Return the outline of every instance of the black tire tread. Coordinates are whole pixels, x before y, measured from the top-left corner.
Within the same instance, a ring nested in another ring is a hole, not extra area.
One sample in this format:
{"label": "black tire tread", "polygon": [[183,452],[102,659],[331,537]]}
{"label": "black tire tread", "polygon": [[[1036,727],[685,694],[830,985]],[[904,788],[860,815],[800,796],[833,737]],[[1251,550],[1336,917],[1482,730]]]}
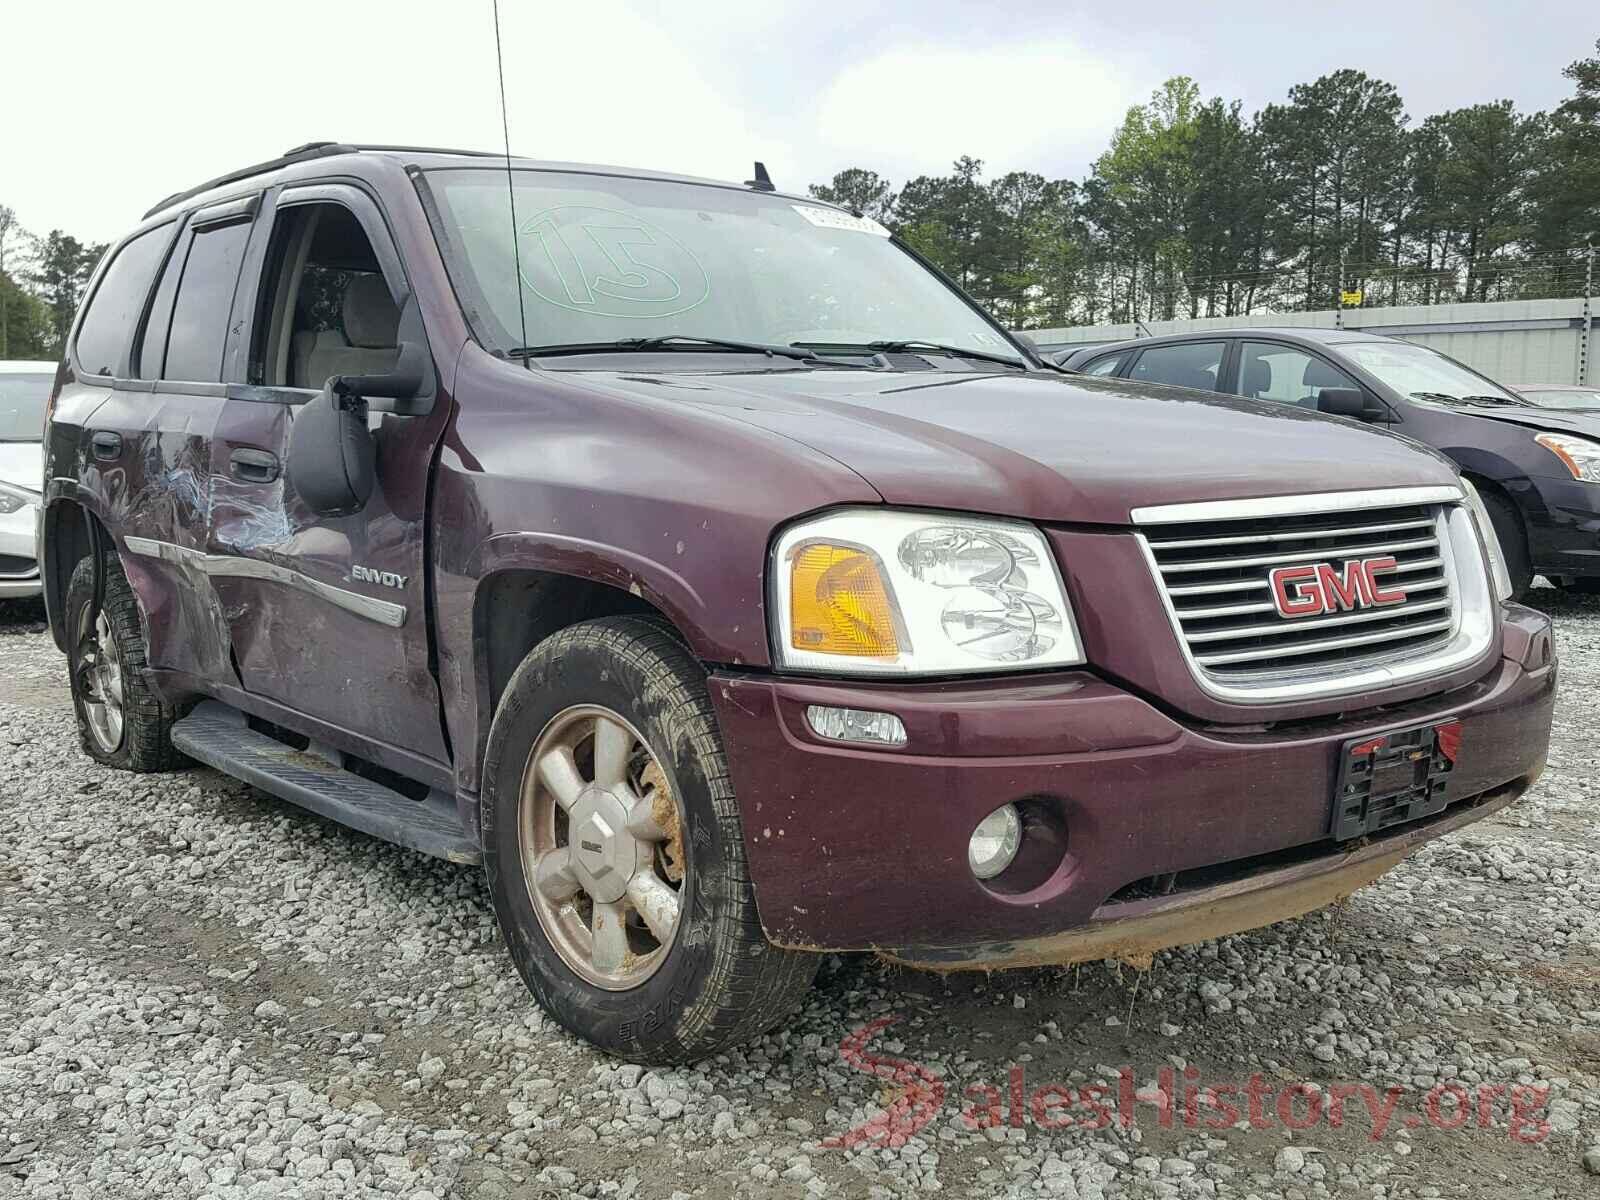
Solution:
{"label": "black tire tread", "polygon": [[190,763],[171,743],[170,733],[177,716],[175,708],[158,697],[148,683],[146,649],[137,600],[114,551],[105,554],[103,610],[109,618],[124,670],[124,733],[122,746],[109,756],[98,748],[84,721],[77,691],[76,672],[72,665],[81,607],[88,602],[93,586],[92,558],[86,556],[78,563],[69,582],[67,612],[69,666],[80,745],[87,755],[107,765],[136,773],[154,773],[180,769]]}
{"label": "black tire tread", "polygon": [[[745,854],[742,822],[704,672],[671,627],[646,617],[612,616],[567,627],[541,642],[524,660],[507,684],[507,693],[532,686],[548,662],[579,650],[589,650],[631,665],[644,678],[646,691],[659,698],[677,732],[688,735],[710,787],[711,799],[727,853],[727,885],[717,901],[719,914],[731,927],[714,940],[714,957],[707,985],[676,1022],[677,1047],[650,1053],[651,1064],[689,1063],[760,1036],[798,1008],[821,963],[818,954],[783,949],[768,942],[760,922]],[[485,780],[493,777],[486,765]]]}

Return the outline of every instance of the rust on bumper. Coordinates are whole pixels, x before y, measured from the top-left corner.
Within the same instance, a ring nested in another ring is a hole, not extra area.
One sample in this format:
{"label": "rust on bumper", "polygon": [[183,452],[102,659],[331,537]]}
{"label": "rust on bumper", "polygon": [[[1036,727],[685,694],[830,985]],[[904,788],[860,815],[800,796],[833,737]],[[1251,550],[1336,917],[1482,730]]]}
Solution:
{"label": "rust on bumper", "polygon": [[909,947],[880,953],[885,959],[900,965],[941,972],[1031,967],[1110,959],[1143,963],[1155,951],[1237,933],[1297,917],[1339,901],[1382,876],[1424,842],[1466,826],[1510,805],[1532,786],[1537,774],[1448,809],[1435,820],[1384,838],[1363,841],[1349,851],[1173,895],[1101,905],[1086,925],[1046,936],[957,947]]}

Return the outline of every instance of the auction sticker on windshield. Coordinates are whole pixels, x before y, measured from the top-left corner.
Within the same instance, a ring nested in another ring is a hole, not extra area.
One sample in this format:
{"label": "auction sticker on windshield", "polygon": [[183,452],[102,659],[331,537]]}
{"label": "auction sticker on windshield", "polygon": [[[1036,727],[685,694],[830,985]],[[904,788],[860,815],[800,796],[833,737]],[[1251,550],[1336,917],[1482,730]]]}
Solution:
{"label": "auction sticker on windshield", "polygon": [[833,209],[799,204],[791,206],[799,215],[817,227],[868,233],[887,238],[891,235],[888,229],[873,219],[860,217]]}

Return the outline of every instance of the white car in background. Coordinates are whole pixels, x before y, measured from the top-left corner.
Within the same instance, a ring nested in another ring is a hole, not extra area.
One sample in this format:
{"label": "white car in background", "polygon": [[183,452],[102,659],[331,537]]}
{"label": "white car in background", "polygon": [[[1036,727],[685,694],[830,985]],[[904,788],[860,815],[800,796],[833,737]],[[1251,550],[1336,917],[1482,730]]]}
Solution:
{"label": "white car in background", "polygon": [[37,507],[41,498],[43,465],[42,444],[45,407],[53,385],[56,366],[51,362],[0,361],[0,600],[37,596],[41,591],[36,538]]}

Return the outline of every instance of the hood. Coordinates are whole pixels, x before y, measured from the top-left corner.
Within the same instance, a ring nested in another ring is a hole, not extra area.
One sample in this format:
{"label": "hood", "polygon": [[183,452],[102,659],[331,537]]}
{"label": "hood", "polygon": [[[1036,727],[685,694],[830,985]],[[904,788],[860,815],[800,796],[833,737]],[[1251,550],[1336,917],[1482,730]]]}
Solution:
{"label": "hood", "polygon": [[1457,482],[1456,471],[1443,456],[1406,439],[1301,409],[1183,389],[1041,374],[955,374],[785,370],[766,373],[601,373],[605,386],[643,397],[714,408],[810,447],[854,469],[891,504],[987,512],[1047,521],[1125,525],[1136,506]]}
{"label": "hood", "polygon": [[1443,406],[1454,415],[1462,414],[1543,431],[1568,432],[1600,440],[1600,411],[1560,410],[1537,408],[1478,408],[1463,406]]}
{"label": "hood", "polygon": [[42,444],[38,442],[18,442],[0,441],[0,482],[21,486],[36,492],[42,491],[43,481],[43,463]]}

